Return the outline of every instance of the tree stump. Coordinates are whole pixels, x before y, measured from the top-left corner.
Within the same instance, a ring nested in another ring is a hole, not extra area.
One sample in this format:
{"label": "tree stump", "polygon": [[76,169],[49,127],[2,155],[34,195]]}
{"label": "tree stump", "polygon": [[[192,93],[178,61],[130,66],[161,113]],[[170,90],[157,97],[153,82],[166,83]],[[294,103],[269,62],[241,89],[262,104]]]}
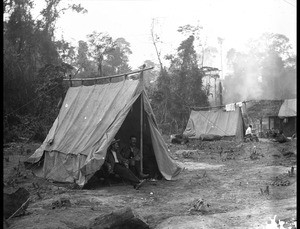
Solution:
{"label": "tree stump", "polygon": [[109,214],[101,215],[91,220],[91,221],[88,227],[90,229],[149,229],[149,225],[145,222],[145,220],[129,207],[128,207],[113,212]]}

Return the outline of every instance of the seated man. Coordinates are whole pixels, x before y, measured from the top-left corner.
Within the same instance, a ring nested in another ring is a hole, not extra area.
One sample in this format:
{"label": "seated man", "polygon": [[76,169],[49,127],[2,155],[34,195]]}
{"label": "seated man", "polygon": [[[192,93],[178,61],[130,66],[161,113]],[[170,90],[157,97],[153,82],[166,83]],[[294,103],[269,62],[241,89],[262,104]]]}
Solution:
{"label": "seated man", "polygon": [[250,123],[248,127],[246,130],[245,134],[245,138],[250,138],[251,140],[252,134],[252,126]]}
{"label": "seated man", "polygon": [[135,189],[139,189],[142,184],[144,181],[136,177],[129,168],[128,164],[128,160],[122,157],[120,153],[118,140],[114,139],[108,149],[105,160],[104,165],[107,169],[109,173],[113,173],[117,174],[121,177],[133,183]]}
{"label": "seated man", "polygon": [[270,138],[276,138],[277,134],[278,135],[279,132],[276,128],[276,130],[273,128],[271,128],[271,129],[267,131],[267,137]]}
{"label": "seated man", "polygon": [[130,140],[129,145],[123,148],[121,153],[123,157],[129,161],[129,167],[133,173],[134,173],[141,178],[145,178],[149,176],[148,174],[145,174],[141,172],[140,149],[136,146],[137,140],[137,139],[133,134],[131,137],[130,135]]}
{"label": "seated man", "polygon": [[257,143],[259,140],[256,134],[252,134],[252,126],[250,123],[248,127],[246,130],[244,140],[246,141],[250,140],[251,141],[255,140]]}
{"label": "seated man", "polygon": [[276,136],[275,141],[279,142],[280,143],[288,142],[290,140],[284,135],[282,130],[280,130],[278,135]]}

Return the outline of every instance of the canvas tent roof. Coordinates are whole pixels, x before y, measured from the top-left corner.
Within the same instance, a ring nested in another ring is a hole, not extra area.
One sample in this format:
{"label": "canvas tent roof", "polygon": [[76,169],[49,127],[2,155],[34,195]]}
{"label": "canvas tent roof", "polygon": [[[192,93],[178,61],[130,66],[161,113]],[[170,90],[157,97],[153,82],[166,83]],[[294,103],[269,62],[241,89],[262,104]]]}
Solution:
{"label": "canvas tent roof", "polygon": [[278,116],[282,118],[287,117],[293,117],[297,116],[297,100],[295,99],[286,99],[288,100],[284,100],[283,104],[282,104],[278,113]]}
{"label": "canvas tent roof", "polygon": [[244,133],[244,124],[240,108],[237,108],[233,111],[226,111],[222,109],[205,111],[196,111],[192,110],[185,130],[183,134],[184,135],[190,138],[199,138],[203,134],[210,134],[224,136],[235,136],[239,140],[243,139]]}
{"label": "canvas tent roof", "polygon": [[[158,130],[153,112],[148,99],[139,80],[129,80],[127,79],[119,82],[88,86],[70,87],[67,92],[59,114],[42,145],[35,152],[25,163],[35,164],[44,158],[43,166],[40,169],[35,171],[36,175],[42,177],[62,182],[75,182],[82,187],[94,173],[99,170],[104,161],[107,149],[115,136],[129,138],[129,131],[135,130],[139,137],[137,123],[140,116],[136,115],[133,121],[125,125],[125,121],[130,122],[130,119],[126,118],[129,114],[134,113],[141,114],[138,110],[141,106],[139,101],[143,100],[144,114],[144,119],[147,123],[148,127],[148,139],[152,144],[153,149],[159,170],[165,179],[171,180],[179,174],[181,169],[172,159],[168,154],[168,149],[163,139]],[[123,132],[119,132],[123,127]],[[128,128],[124,130],[123,126]]]}

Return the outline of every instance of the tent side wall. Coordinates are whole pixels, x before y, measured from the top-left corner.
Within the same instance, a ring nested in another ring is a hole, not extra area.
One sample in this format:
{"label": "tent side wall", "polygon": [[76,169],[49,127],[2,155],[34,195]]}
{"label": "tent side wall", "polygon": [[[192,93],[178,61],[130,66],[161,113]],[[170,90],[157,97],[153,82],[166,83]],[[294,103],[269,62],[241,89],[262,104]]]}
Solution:
{"label": "tent side wall", "polygon": [[172,180],[176,179],[176,176],[183,170],[180,166],[173,162],[172,158],[169,155],[167,146],[164,141],[161,135],[153,121],[154,120],[148,119],[151,133],[151,138],[153,143],[153,147],[158,167],[161,173],[166,180]]}
{"label": "tent side wall", "polygon": [[195,118],[196,114],[196,111],[192,110],[190,114],[190,116],[186,127],[183,133],[184,136],[191,138],[199,138],[199,135],[196,134],[196,126],[195,121],[194,121],[196,117]]}
{"label": "tent side wall", "polygon": [[157,164],[160,172],[166,180],[175,180],[176,178],[182,170],[182,168],[171,158],[169,154],[169,150],[160,132],[159,132],[155,117],[148,98],[145,92],[144,93],[144,108],[147,114],[146,119],[147,117],[147,121],[145,121],[149,126],[151,137],[152,144]]}

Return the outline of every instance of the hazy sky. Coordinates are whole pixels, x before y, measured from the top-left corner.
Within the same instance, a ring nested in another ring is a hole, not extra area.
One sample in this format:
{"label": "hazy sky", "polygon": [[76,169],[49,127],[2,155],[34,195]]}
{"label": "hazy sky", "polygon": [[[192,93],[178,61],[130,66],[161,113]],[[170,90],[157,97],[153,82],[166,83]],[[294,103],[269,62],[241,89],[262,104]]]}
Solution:
{"label": "hazy sky", "polygon": [[57,23],[58,30],[57,33],[58,39],[62,35],[67,41],[71,41],[75,46],[79,40],[87,40],[86,35],[92,33],[93,31],[106,32],[114,38],[123,37],[131,44],[131,49],[133,53],[130,57],[131,66],[135,68],[143,63],[143,61],[149,59],[157,62],[155,51],[150,35],[152,19],[156,19],[155,29],[156,33],[160,36],[163,43],[159,47],[163,55],[171,53],[175,50],[183,39],[177,31],[177,27],[188,24],[203,26],[203,37],[207,40],[207,44],[215,47],[220,48],[217,40],[218,36],[224,39],[223,46],[223,61],[224,63],[227,50],[231,48],[242,50],[247,41],[251,38],[256,38],[264,32],[280,33],[286,35],[289,39],[295,51],[296,49],[296,0],[130,0],[64,0],[65,4],[79,3],[89,11],[85,14],[73,13],[69,12],[61,16]]}

